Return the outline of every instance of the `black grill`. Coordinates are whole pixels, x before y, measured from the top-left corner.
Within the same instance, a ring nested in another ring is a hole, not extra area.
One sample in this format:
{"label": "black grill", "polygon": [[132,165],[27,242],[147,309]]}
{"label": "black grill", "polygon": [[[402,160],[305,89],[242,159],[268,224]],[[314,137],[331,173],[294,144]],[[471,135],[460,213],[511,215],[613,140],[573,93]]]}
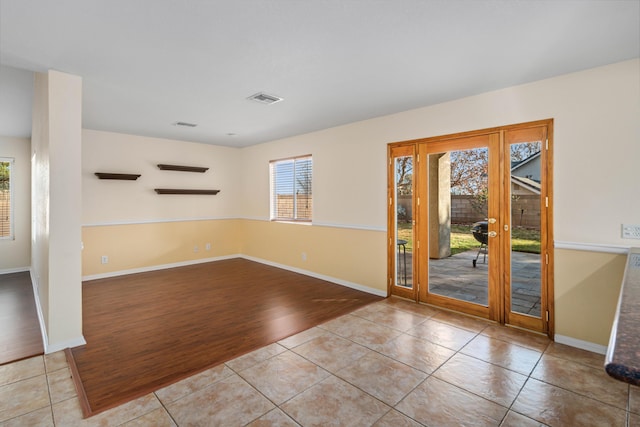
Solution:
{"label": "black grill", "polygon": [[472,225],[471,230],[472,234],[477,241],[481,244],[475,259],[472,261],[473,267],[476,267],[477,261],[480,254],[484,254],[483,262],[486,262],[487,249],[488,241],[488,221],[478,221]]}

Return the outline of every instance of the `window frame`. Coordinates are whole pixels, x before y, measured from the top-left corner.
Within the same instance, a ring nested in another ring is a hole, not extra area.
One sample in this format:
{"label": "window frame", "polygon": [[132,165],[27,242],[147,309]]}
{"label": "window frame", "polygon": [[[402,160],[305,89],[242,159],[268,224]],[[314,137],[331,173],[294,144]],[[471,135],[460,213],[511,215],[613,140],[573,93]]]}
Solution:
{"label": "window frame", "polygon": [[[270,211],[270,221],[281,222],[289,222],[310,224],[313,219],[313,158],[312,154],[305,154],[291,157],[276,159],[269,161]],[[276,165],[292,161],[293,165],[292,175],[293,173],[292,186],[293,207],[292,205],[293,214],[291,217],[285,216],[278,216],[278,209],[276,195],[275,181]],[[297,195],[295,190],[296,184],[295,178],[296,176],[296,163],[308,160],[310,161],[310,179],[309,192],[304,194],[310,195],[311,205],[308,218],[300,218],[297,214]]]}
{"label": "window frame", "polygon": [[0,235],[0,240],[15,240],[15,196],[14,188],[13,179],[15,167],[15,158],[9,157],[0,157],[0,163],[7,163],[9,164],[8,168],[9,174],[8,182],[9,186],[8,190],[9,194],[9,199],[10,203],[8,212],[9,216],[9,234],[4,236]]}

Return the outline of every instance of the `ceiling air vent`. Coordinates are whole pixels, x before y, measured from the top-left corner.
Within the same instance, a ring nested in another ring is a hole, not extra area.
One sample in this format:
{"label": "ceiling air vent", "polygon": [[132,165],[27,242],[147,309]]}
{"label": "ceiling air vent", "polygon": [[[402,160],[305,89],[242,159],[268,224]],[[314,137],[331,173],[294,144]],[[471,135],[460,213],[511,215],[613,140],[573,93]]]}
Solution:
{"label": "ceiling air vent", "polygon": [[283,100],[284,99],[277,96],[275,96],[260,92],[253,95],[247,98],[247,99],[262,103],[268,105],[276,103]]}
{"label": "ceiling air vent", "polygon": [[197,124],[185,122],[179,121],[172,124],[175,126],[192,127],[196,127],[197,125]]}

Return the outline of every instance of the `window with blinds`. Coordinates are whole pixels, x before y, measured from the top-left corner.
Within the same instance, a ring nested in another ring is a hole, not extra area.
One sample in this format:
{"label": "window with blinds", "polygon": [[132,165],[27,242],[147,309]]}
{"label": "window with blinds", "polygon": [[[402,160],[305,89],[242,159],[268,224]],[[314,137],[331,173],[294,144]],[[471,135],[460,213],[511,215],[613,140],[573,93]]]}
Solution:
{"label": "window with blinds", "polygon": [[312,221],[312,155],[308,155],[286,159],[270,161],[271,220],[290,221]]}
{"label": "window with blinds", "polygon": [[13,164],[13,159],[7,158],[0,158],[0,239],[13,239],[13,220],[12,199],[11,176],[11,172]]}

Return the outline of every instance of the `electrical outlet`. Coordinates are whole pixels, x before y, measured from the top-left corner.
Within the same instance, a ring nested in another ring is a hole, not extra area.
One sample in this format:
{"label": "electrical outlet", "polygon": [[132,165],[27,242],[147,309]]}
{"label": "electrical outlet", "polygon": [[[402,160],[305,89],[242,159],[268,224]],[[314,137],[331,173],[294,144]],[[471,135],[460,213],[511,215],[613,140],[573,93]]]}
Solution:
{"label": "electrical outlet", "polygon": [[107,257],[106,255],[101,257],[101,263],[103,264],[107,264],[109,262],[108,255]]}
{"label": "electrical outlet", "polygon": [[205,248],[205,250],[209,251],[210,249],[211,251],[211,243],[206,243]]}
{"label": "electrical outlet", "polygon": [[306,261],[307,259],[307,254],[306,252],[302,252],[301,256],[302,260],[302,261]]}
{"label": "electrical outlet", "polygon": [[622,224],[622,238],[629,239],[640,239],[640,225],[626,224]]}
{"label": "electrical outlet", "polygon": [[199,249],[197,245],[195,247],[194,245],[193,252],[196,253],[200,250]]}

